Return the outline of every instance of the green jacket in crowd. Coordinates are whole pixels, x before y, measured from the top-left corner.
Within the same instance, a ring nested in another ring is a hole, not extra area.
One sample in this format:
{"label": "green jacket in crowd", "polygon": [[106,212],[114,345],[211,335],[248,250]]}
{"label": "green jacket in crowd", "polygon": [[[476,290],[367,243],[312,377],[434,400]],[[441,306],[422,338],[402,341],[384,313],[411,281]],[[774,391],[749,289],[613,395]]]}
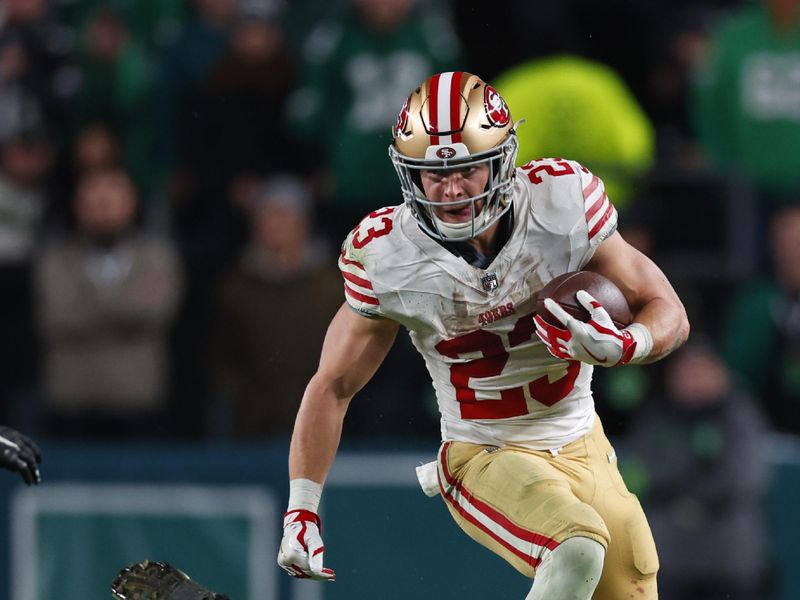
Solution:
{"label": "green jacket in crowd", "polygon": [[391,140],[391,129],[406,98],[425,78],[436,72],[451,69],[456,66],[457,43],[447,21],[420,9],[411,11],[405,21],[389,31],[370,29],[354,11],[337,21],[322,22],[310,35],[305,44],[302,83],[290,102],[288,115],[290,132],[304,139],[319,143],[332,180],[331,197],[344,209],[364,212],[400,202],[397,178],[386,152]]}
{"label": "green jacket in crowd", "polygon": [[709,59],[698,74],[694,102],[694,117],[701,142],[717,165],[728,170],[735,170],[752,177],[760,188],[776,194],[795,194],[800,191],[800,60],[800,23],[796,24],[793,30],[781,33],[776,31],[766,7],[754,6],[742,11],[723,24],[713,35]]}

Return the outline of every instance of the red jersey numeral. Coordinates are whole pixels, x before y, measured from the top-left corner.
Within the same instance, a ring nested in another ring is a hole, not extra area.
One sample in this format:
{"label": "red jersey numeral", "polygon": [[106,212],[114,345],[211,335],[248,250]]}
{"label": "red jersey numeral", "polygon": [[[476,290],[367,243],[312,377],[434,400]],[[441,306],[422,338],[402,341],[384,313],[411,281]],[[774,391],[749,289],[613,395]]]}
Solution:
{"label": "red jersey numeral", "polygon": [[[463,336],[439,342],[435,348],[442,355],[456,360],[464,354],[481,352],[482,357],[464,362],[452,364],[450,368],[450,380],[456,391],[456,400],[460,403],[461,417],[465,419],[498,419],[524,415],[529,413],[523,386],[500,390],[500,399],[477,400],[476,391],[469,386],[470,380],[499,376],[503,373],[510,356],[500,335],[486,330],[476,330]],[[573,388],[580,370],[580,362],[569,360],[566,374],[552,383],[546,375],[529,382],[527,386],[532,398],[547,406],[553,405],[568,395]],[[535,334],[533,312],[519,319],[508,336],[509,347],[513,348],[531,340]]]}
{"label": "red jersey numeral", "polygon": [[528,412],[522,387],[502,390],[500,400],[478,401],[475,390],[468,386],[471,378],[486,378],[500,375],[504,369],[509,357],[500,336],[486,330],[477,330],[460,337],[443,341],[436,345],[436,349],[443,355],[457,360],[463,354],[481,352],[483,357],[466,362],[452,364],[450,368],[450,379],[456,391],[456,399],[460,403],[461,417],[467,419],[496,419],[522,415]]}
{"label": "red jersey numeral", "polygon": [[561,160],[557,160],[554,162],[545,162],[533,161],[521,167],[526,172],[531,183],[536,184],[542,183],[542,179],[537,173],[542,171],[551,176],[558,176],[574,174],[575,170],[569,162]]}
{"label": "red jersey numeral", "polygon": [[[372,212],[367,215],[356,228],[356,232],[353,237],[352,244],[354,248],[361,249],[371,241],[376,238],[386,235],[392,231],[393,223],[391,219],[385,216],[393,212],[395,207],[387,207]],[[363,227],[368,219],[377,219],[381,218],[379,223],[376,227],[368,226],[365,231],[362,231]]]}

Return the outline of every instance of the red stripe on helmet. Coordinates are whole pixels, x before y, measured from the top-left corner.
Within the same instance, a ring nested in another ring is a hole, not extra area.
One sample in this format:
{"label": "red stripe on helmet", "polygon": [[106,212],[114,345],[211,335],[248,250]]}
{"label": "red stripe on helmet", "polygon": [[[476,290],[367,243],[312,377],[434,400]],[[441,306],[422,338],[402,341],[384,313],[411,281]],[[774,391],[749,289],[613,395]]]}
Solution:
{"label": "red stripe on helmet", "polygon": [[440,75],[438,74],[431,77],[429,85],[429,118],[431,130],[430,141],[431,145],[439,145],[439,136],[433,134],[439,132],[438,115],[438,92]]}
{"label": "red stripe on helmet", "polygon": [[[461,127],[461,116],[460,112],[461,106],[461,87],[463,72],[453,72],[450,94],[450,126],[449,131],[454,132],[460,131]],[[458,143],[462,142],[462,137],[460,132],[452,134],[452,143]]]}

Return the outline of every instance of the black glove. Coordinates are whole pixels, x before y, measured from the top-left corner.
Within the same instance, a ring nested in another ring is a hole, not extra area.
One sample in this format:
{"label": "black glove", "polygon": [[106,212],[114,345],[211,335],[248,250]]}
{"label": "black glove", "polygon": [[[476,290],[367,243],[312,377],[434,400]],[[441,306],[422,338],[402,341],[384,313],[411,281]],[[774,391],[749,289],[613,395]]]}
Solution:
{"label": "black glove", "polygon": [[36,444],[27,437],[14,429],[4,426],[0,426],[0,467],[20,473],[27,485],[37,484],[42,480],[37,465],[42,462],[41,452]]}
{"label": "black glove", "polygon": [[186,574],[165,562],[151,562],[146,560],[128,566],[122,569],[112,581],[111,590],[114,597],[120,600],[230,600],[227,596],[210,591],[190,579]]}

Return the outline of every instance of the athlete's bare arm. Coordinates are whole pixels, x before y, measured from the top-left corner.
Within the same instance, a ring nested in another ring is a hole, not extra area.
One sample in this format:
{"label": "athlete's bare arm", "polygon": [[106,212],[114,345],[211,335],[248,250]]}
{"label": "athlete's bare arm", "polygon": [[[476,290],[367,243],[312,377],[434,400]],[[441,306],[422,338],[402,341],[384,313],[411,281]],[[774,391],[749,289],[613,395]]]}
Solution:
{"label": "athlete's bare arm", "polygon": [[334,458],[340,441],[343,420],[351,399],[372,377],[384,359],[395,339],[399,326],[396,322],[383,318],[367,318],[356,313],[344,303],[329,325],[323,346],[319,367],[307,386],[297,416],[291,441],[289,459],[289,479],[303,478],[323,484]]}
{"label": "athlete's bare arm", "polygon": [[585,268],[601,274],[616,283],[624,294],[631,308],[635,321],[644,324],[653,336],[653,348],[649,355],[639,362],[653,362],[667,355],[682,345],[687,339],[690,327],[684,307],[669,281],[661,270],[653,261],[626,242],[617,231],[598,247],[594,255]]}

